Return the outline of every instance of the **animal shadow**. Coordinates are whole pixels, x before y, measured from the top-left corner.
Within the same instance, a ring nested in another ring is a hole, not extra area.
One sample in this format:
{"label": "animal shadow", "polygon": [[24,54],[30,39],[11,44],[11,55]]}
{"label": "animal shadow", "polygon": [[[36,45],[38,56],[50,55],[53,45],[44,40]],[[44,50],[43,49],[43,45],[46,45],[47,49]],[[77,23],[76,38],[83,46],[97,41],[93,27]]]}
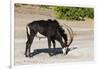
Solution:
{"label": "animal shadow", "polygon": [[[48,49],[49,48],[43,48],[41,49],[36,49],[31,53],[31,57],[32,57],[41,53],[52,53],[52,57],[54,55],[63,54],[62,49],[63,48],[54,48],[56,49],[52,48]],[[72,48],[68,48],[68,52],[73,50],[78,48],[76,47],[70,47]],[[68,54],[68,53],[67,52],[67,54]]]}

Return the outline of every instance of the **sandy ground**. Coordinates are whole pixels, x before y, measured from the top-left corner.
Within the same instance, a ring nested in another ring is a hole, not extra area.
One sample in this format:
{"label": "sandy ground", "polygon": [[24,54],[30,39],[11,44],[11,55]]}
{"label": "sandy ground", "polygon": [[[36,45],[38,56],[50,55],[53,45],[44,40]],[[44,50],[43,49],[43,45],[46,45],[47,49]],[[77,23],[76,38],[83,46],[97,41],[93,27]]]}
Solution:
{"label": "sandy ground", "polygon": [[62,53],[59,53],[59,51],[61,52],[61,48],[60,44],[57,41],[56,44],[56,52],[57,50],[58,54],[55,56],[50,57],[48,54],[48,49],[47,40],[46,38],[39,40],[39,39],[35,37],[34,41],[31,48],[31,52],[35,51],[39,51],[39,53],[35,55],[33,55],[35,56],[31,58],[27,58],[24,56],[25,48],[25,44],[27,37],[26,39],[25,25],[34,20],[39,20],[43,19],[45,20],[51,18],[49,19],[54,19],[54,17],[47,15],[40,14],[26,13],[22,13],[16,10],[19,10],[17,9],[19,8],[15,9],[15,44],[14,48],[15,52],[15,65],[32,64],[37,64],[54,63],[58,63],[73,62],[90,61],[92,61],[94,58],[94,35],[93,24],[94,26],[93,20],[89,19],[85,21],[70,21],[62,20],[58,20],[62,25],[65,24],[66,24],[72,28],[74,32],[75,36],[74,35],[74,40],[71,45],[70,48],[77,47],[77,48],[69,52],[68,55],[64,56]]}

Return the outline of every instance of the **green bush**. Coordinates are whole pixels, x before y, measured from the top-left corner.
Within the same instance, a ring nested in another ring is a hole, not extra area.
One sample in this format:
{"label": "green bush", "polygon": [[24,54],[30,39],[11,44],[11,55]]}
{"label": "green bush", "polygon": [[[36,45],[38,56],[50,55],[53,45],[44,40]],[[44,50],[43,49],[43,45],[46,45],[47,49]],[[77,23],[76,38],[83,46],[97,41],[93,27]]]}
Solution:
{"label": "green bush", "polygon": [[94,9],[92,8],[88,8],[74,7],[54,7],[55,15],[57,18],[62,19],[76,20],[84,20],[85,17],[89,18],[93,18],[94,16]]}

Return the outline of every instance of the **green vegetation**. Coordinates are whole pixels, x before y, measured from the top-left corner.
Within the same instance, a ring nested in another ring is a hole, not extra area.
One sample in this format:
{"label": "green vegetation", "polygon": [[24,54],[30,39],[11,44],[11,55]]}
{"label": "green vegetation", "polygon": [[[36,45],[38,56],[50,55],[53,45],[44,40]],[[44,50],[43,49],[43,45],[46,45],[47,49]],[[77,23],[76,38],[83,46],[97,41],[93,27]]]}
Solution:
{"label": "green vegetation", "polygon": [[57,18],[61,19],[74,20],[84,20],[84,18],[94,18],[94,9],[92,8],[88,8],[74,7],[54,7],[55,15]]}
{"label": "green vegetation", "polygon": [[50,6],[46,5],[40,5],[41,8],[50,9]]}
{"label": "green vegetation", "polygon": [[34,6],[46,9],[51,10],[54,12],[52,13],[56,18],[60,19],[73,20],[85,20],[85,18],[89,18],[93,19],[94,17],[94,9],[93,8],[89,8],[77,7],[71,7],[57,6],[43,5],[39,5],[25,4],[15,4],[16,7],[27,6],[34,7]]}

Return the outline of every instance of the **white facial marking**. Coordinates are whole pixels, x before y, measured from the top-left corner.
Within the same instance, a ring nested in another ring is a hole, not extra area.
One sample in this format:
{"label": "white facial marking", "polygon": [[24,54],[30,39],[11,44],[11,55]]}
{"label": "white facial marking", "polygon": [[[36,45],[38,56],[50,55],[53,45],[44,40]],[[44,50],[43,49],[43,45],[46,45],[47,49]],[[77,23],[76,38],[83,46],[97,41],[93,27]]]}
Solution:
{"label": "white facial marking", "polygon": [[67,47],[66,49],[65,46],[62,50],[64,55],[65,54],[66,54]]}

